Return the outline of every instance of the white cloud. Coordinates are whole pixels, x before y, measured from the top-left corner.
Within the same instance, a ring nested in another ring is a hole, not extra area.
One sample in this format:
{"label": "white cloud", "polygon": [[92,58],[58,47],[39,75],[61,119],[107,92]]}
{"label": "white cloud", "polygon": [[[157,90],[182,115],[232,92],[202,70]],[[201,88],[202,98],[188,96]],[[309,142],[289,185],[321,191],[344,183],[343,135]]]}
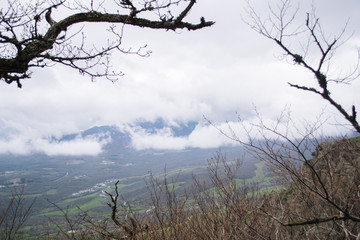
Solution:
{"label": "white cloud", "polygon": [[40,152],[43,152],[49,156],[54,155],[98,155],[102,150],[102,146],[108,142],[104,141],[100,141],[95,138],[87,138],[83,139],[79,138],[74,140],[69,141],[55,142],[49,142],[45,140],[41,139],[37,140],[34,144],[34,149]]}
{"label": "white cloud", "polygon": [[155,133],[148,133],[142,129],[137,129],[132,132],[132,144],[134,148],[138,150],[149,149],[164,149],[181,150],[187,148],[217,148],[226,145],[237,144],[222,134],[214,127],[210,125],[206,125],[204,126],[197,126],[192,132],[189,136],[177,137],[174,136],[170,129],[166,128],[162,129]]}
{"label": "white cloud", "polygon": [[26,142],[28,141],[20,138],[14,138],[16,139],[6,140],[0,140],[0,154],[7,154],[9,153],[14,154],[18,154],[23,155],[31,153],[31,146]]}
{"label": "white cloud", "polygon": [[187,136],[178,137],[174,135],[170,128],[164,128],[151,133],[141,128],[130,129],[132,140],[132,145],[136,150],[153,149],[165,150],[164,149],[180,150],[188,148],[218,148],[222,146],[235,146],[241,143],[248,143],[251,137],[252,140],[277,139],[281,141],[291,140],[300,139],[309,134],[314,137],[319,139],[323,137],[342,137],[349,133],[349,128],[343,127],[347,125],[345,120],[339,120],[335,125],[334,119],[324,112],[310,120],[305,118],[298,117],[294,118],[291,106],[287,106],[275,117],[274,115],[266,116],[256,113],[257,110],[253,110],[255,117],[244,119],[238,119],[233,121],[208,123],[207,124],[201,123]]}
{"label": "white cloud", "polygon": [[42,153],[50,156],[55,155],[97,155],[102,152],[102,147],[110,141],[103,140],[101,142],[97,137],[87,138],[77,138],[73,140],[65,141],[58,141],[40,138],[34,139],[29,139],[17,137],[17,138],[6,140],[0,140],[0,154],[8,154],[23,155],[35,153]]}

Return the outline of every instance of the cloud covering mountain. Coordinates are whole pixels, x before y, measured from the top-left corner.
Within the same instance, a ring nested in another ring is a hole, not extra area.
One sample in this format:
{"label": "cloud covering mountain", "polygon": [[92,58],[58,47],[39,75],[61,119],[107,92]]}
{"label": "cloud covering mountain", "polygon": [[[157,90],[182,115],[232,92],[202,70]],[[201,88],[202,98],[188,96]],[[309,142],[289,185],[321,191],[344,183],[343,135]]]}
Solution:
{"label": "cloud covering mountain", "polygon": [[[35,71],[32,78],[23,82],[22,90],[0,81],[0,153],[12,153],[27,154],[33,152],[42,152],[50,155],[57,154],[98,154],[113,139],[94,135],[87,137],[81,137],[66,141],[59,141],[65,136],[98,126],[117,126],[128,130],[131,134],[132,146],[138,149],[157,148],[215,147],[232,143],[204,120],[204,116],[221,127],[227,129],[227,121],[236,124],[238,117],[247,122],[253,121],[256,117],[256,110],[266,120],[274,122],[285,106],[291,106],[293,118],[314,120],[324,111],[323,119],[328,119],[325,133],[337,132],[335,128],[346,122],[337,113],[317,96],[288,87],[287,82],[291,81],[302,85],[313,81],[313,76],[290,60],[280,61],[283,57],[281,50],[274,43],[252,31],[243,21],[245,1],[197,1],[188,19],[196,21],[202,16],[217,22],[214,27],[192,32],[171,32],[124,27],[123,49],[136,48],[146,45],[153,52],[149,58],[142,58],[138,56],[114,54],[111,59],[111,64],[127,74],[114,83],[102,78],[94,82],[72,70],[56,65],[50,68]],[[360,1],[350,0],[345,2],[321,0],[314,2],[323,27],[330,36],[341,31],[345,23],[349,20],[347,36],[353,33],[350,40],[344,43],[335,58],[333,72],[329,72],[330,76],[336,76],[340,73],[348,72],[358,61],[357,49],[360,45],[360,16],[357,12],[360,6]],[[350,109],[352,105],[360,106],[360,100],[357,96],[360,88],[360,81],[355,81],[348,85],[338,85],[331,83],[331,92],[335,99],[340,99],[344,107]],[[101,40],[96,36],[105,28],[100,25],[91,25],[88,40],[93,44],[100,44]],[[161,119],[167,124],[153,132],[140,127],[137,123],[154,122]],[[174,126],[194,122],[198,123],[191,131],[181,135],[177,134]],[[299,22],[304,21],[307,11],[311,10],[311,0],[300,2]],[[265,15],[267,4],[259,2],[255,5]]]}

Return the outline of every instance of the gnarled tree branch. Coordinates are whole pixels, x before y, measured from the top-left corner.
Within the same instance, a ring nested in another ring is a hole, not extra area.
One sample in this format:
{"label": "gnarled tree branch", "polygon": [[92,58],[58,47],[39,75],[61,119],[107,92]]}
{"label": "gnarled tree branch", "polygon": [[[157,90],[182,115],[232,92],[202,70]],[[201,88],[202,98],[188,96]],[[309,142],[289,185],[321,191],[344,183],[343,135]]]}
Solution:
{"label": "gnarled tree branch", "polygon": [[[118,39],[101,50],[86,50],[83,46],[75,47],[68,41],[64,40],[67,29],[74,25],[82,23],[105,23],[129,25],[145,28],[155,29],[174,30],[179,29],[196,30],[211,26],[215,23],[211,21],[205,21],[203,16],[199,23],[190,23],[183,20],[197,1],[191,0],[189,4],[180,12],[176,18],[169,18],[159,12],[166,9],[170,15],[170,7],[180,4],[183,0],[174,1],[170,0],[164,1],[160,3],[157,1],[146,1],[139,7],[131,0],[123,0],[119,2],[113,1],[116,5],[129,13],[121,14],[119,10],[115,13],[108,13],[105,6],[103,6],[104,2],[98,4],[97,8],[103,11],[95,11],[93,3],[91,7],[84,6],[77,3],[76,7],[64,6],[64,1],[61,1],[48,7],[44,4],[36,5],[29,4],[24,7],[19,0],[8,0],[8,11],[0,13],[0,79],[8,83],[16,82],[19,88],[21,85],[21,80],[30,77],[32,67],[42,67],[47,66],[49,61],[58,62],[74,68],[93,77],[110,75],[108,66],[103,73],[92,73],[88,70],[97,65],[85,64],[84,68],[74,63],[80,61],[85,62],[94,59],[98,59],[95,62],[107,55],[113,50],[120,49],[122,33],[118,34],[111,30]],[[61,7],[79,11],[56,22],[52,16],[52,9]],[[47,29],[43,35],[39,34],[39,25],[43,16],[48,24]],[[151,19],[147,17],[141,17],[140,14],[145,12],[154,12],[158,15],[158,19]],[[52,52],[55,48],[60,46],[66,53],[59,51]],[[73,53],[74,48],[76,50],[77,54]],[[121,51],[125,53],[129,51]]]}

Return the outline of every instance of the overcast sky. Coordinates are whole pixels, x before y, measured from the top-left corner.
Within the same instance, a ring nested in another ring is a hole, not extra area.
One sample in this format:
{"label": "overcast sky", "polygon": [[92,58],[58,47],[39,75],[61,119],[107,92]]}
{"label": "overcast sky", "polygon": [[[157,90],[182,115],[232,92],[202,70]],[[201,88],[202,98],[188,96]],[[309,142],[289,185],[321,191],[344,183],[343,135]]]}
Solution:
{"label": "overcast sky", "polygon": [[[293,118],[301,120],[313,120],[325,111],[324,119],[328,119],[325,126],[326,132],[331,134],[340,131],[338,125],[344,122],[341,116],[337,115],[336,110],[317,96],[291,88],[287,85],[289,81],[300,84],[314,84],[313,76],[290,60],[281,60],[281,50],[274,43],[255,32],[243,22],[241,15],[246,18],[244,10],[247,1],[237,0],[198,0],[196,4],[186,20],[198,22],[202,15],[207,20],[217,21],[213,27],[191,32],[185,30],[177,31],[149,30],[125,26],[123,44],[124,48],[131,47],[135,49],[146,44],[148,50],[152,51],[151,57],[144,58],[133,55],[113,54],[111,60],[113,66],[126,74],[114,83],[104,79],[98,79],[94,82],[74,70],[58,65],[48,68],[36,70],[30,79],[23,81],[23,89],[18,89],[15,84],[10,85],[0,82],[0,153],[14,153],[25,154],[33,151],[44,152],[50,155],[59,154],[98,154],[104,141],[99,143],[96,139],[77,140],[69,144],[50,142],[51,138],[88,129],[93,126],[108,125],[122,125],[142,121],[153,121],[160,117],[172,124],[179,122],[196,121],[205,122],[203,116],[219,125],[237,120],[238,115],[245,121],[252,122],[255,117],[254,107],[268,121],[275,120],[286,106],[290,108]],[[328,36],[339,33],[348,20],[346,36],[353,35],[338,51],[330,72],[331,77],[350,71],[357,63],[357,51],[360,46],[360,14],[360,2],[356,0],[314,0],[314,5],[324,30]],[[134,133],[134,145],[138,148],[158,148],[217,147],[229,141],[222,137],[216,129],[201,123],[189,137],[174,138],[169,131],[162,131],[156,137],[140,131]],[[330,90],[334,97],[348,110],[353,105],[360,107],[360,84],[358,79],[349,85],[330,85]],[[311,0],[301,1],[297,22],[305,22],[306,11],[311,11]],[[93,25],[96,35],[89,35],[88,41],[101,41],[99,32],[105,29],[105,25]],[[264,17],[268,14],[267,1],[257,1],[256,7]],[[295,48],[300,45],[295,41],[290,45]]]}

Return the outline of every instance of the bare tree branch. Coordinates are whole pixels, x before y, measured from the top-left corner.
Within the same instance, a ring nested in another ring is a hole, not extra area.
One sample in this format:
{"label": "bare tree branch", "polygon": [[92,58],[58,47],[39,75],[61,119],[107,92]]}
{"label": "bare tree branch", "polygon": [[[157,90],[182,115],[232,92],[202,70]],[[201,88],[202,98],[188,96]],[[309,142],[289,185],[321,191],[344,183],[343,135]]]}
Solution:
{"label": "bare tree branch", "polygon": [[[192,23],[183,21],[194,5],[196,1],[192,0],[176,17],[172,17],[171,10],[186,0],[169,0],[163,1],[147,0],[140,4],[131,0],[122,0],[113,2],[119,9],[114,13],[110,13],[104,2],[97,3],[96,8],[93,0],[89,6],[75,0],[66,2],[58,0],[48,3],[39,1],[27,3],[22,3],[18,0],[8,0],[7,7],[0,12],[0,79],[9,84],[15,82],[21,87],[21,80],[31,76],[31,69],[35,67],[46,67],[51,62],[57,62],[76,69],[85,74],[95,77],[105,76],[113,79],[123,73],[111,72],[108,61],[103,62],[104,68],[102,72],[95,72],[90,71],[114,50],[118,50],[123,53],[130,53],[120,48],[122,33],[116,33],[113,27],[109,28],[116,38],[115,42],[109,42],[107,46],[99,50],[95,49],[87,50],[84,46],[84,37],[82,37],[83,43],[76,47],[66,37],[67,30],[72,26],[82,23],[86,24],[93,23],[110,23],[136,26],[143,28],[173,30],[179,29],[196,30],[214,25],[213,21],[207,21],[202,17],[199,23]],[[59,8],[76,12],[64,18],[59,20],[53,19],[52,11]],[[150,17],[147,13],[156,13],[157,19]],[[41,22],[44,17],[48,26]],[[81,30],[76,34],[85,34]],[[77,64],[80,62],[85,65]]]}
{"label": "bare tree branch", "polygon": [[[273,9],[270,5],[269,10],[271,15],[268,19],[264,20],[251,4],[248,1],[248,7],[246,11],[248,15],[249,20],[244,20],[250,27],[262,35],[272,40],[289,56],[293,59],[294,63],[302,66],[312,72],[318,84],[319,89],[311,87],[297,85],[293,83],[289,83],[290,86],[298,89],[312,92],[320,96],[337,109],[340,114],[351,124],[356,131],[360,133],[360,126],[356,114],[355,106],[351,107],[352,111],[345,110],[338,101],[331,97],[331,95],[328,84],[331,81],[338,83],[346,82],[348,78],[358,77],[360,73],[358,67],[348,75],[337,80],[329,80],[327,74],[329,66],[329,62],[334,55],[337,49],[342,44],[338,41],[343,38],[346,28],[346,24],[341,32],[333,37],[333,40],[329,40],[324,37],[324,32],[321,27],[319,18],[317,18],[315,13],[309,14],[307,12],[304,26],[292,27],[296,30],[291,30],[290,26],[295,25],[295,20],[299,7],[292,7],[292,0],[281,0],[277,9]],[[300,33],[305,33],[309,34],[307,42],[301,45],[305,46],[304,56],[291,49],[291,43],[286,43]],[[311,44],[314,44],[316,49],[320,53],[318,57],[317,64],[313,64],[310,60],[308,60],[306,55]]]}

